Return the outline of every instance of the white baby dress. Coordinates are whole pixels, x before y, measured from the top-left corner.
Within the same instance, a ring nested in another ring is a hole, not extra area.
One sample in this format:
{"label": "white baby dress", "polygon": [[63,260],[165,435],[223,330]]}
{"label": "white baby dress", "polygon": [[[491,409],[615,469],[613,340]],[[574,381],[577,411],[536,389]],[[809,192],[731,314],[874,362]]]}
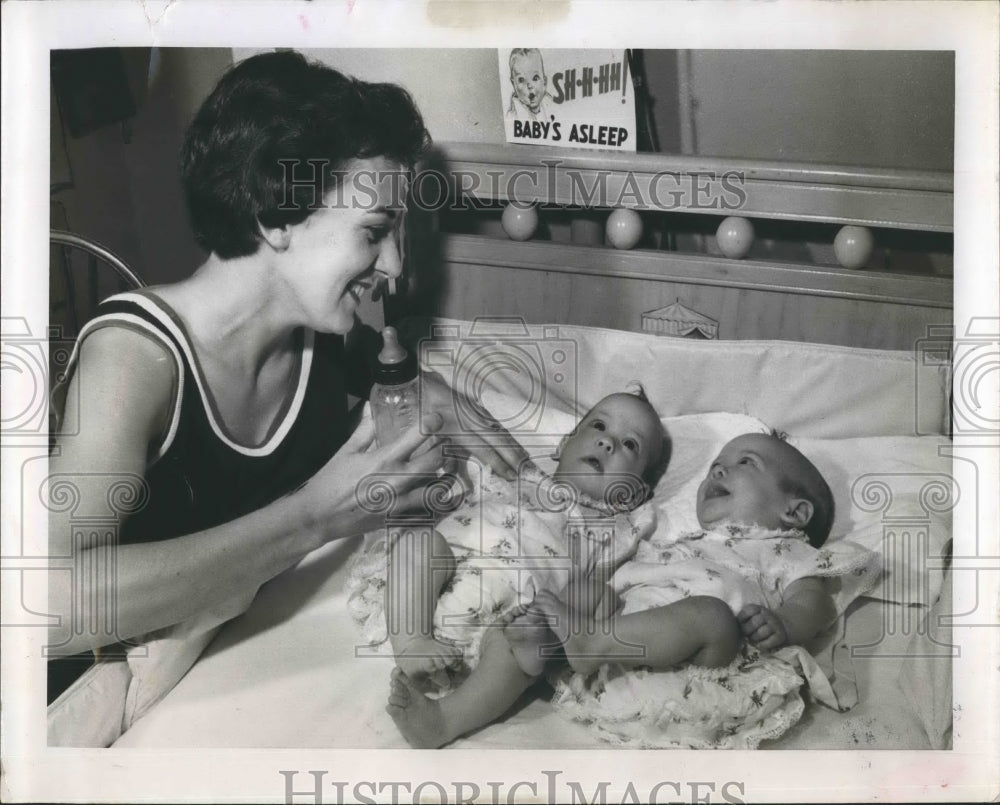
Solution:
{"label": "white baby dress", "polygon": [[[488,473],[458,508],[434,526],[451,548],[456,560],[456,571],[437,601],[434,622],[435,637],[462,647],[467,672],[477,664],[480,644],[488,628],[502,628],[515,610],[533,601],[537,589],[545,589],[559,595],[567,586],[572,565],[615,564],[631,554],[655,528],[653,507],[645,505],[631,513],[595,509],[584,497],[540,474],[524,475],[513,483]],[[383,535],[357,556],[350,571],[348,604],[353,617],[361,626],[363,638],[371,646],[384,646],[388,638],[384,610],[385,587],[388,569],[386,541]],[[572,545],[580,545],[588,556],[571,556]],[[443,688],[450,683],[439,676],[434,681]]]}
{"label": "white baby dress", "polygon": [[[778,737],[799,719],[805,706],[799,689],[807,683],[813,698],[837,709],[837,699],[826,677],[810,654],[799,646],[786,646],[772,652],[762,652],[746,644],[731,664],[721,669],[686,665],[673,670],[627,669],[611,661],[587,676],[564,669],[552,679],[556,692],[553,703],[566,716],[586,723],[605,741],[634,748],[756,748],[762,740]],[[725,600],[736,615],[748,603],[774,608],[781,604],[785,590],[793,581],[806,577],[826,578],[838,612],[877,581],[880,571],[878,555],[854,545],[839,542],[819,550],[810,546],[803,533],[730,525],[716,530],[688,532],[675,539],[658,536],[639,545],[634,559],[621,567],[612,580],[623,614],[664,606],[691,595],[709,595]]]}

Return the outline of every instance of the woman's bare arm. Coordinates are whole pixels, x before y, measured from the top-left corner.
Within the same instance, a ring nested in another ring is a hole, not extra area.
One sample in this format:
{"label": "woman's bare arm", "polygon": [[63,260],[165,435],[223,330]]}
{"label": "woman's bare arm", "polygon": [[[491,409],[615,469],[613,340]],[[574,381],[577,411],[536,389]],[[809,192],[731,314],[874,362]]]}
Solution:
{"label": "woman's bare arm", "polygon": [[[462,434],[462,443],[451,448],[455,455],[471,455],[489,466],[502,477],[513,480],[529,458],[525,450],[493,416],[488,410],[468,399],[459,390],[450,388],[440,375],[434,372],[425,371],[421,373],[420,391],[425,409],[439,412],[445,420],[445,432]],[[467,415],[478,414],[478,422],[459,422],[457,412],[460,406]]]}
{"label": "woman's bare arm", "polygon": [[[329,463],[300,489],[246,516],[204,531],[161,541],[116,546],[113,582],[91,574],[56,572],[50,573],[50,607],[62,620],[49,631],[52,643],[68,654],[90,649],[176,623],[241,591],[253,590],[329,540],[358,534],[381,525],[377,517],[362,510],[354,495],[354,482],[372,472],[404,469],[413,474],[433,472],[441,462],[434,450],[407,462],[410,452],[429,439],[415,429],[393,446],[365,453],[373,434],[368,419]],[[68,398],[68,421],[78,421],[78,433],[60,440],[49,469],[75,485],[80,498],[72,513],[77,517],[106,514],[108,488],[125,474],[144,476],[149,451],[158,441],[172,403],[175,367],[169,352],[146,336],[120,328],[104,328],[84,340]],[[50,556],[72,556],[78,568],[90,549],[73,548],[69,512],[51,512],[49,520]],[[88,626],[85,634],[67,634],[70,617]],[[400,506],[421,491],[399,488]],[[113,602],[113,613],[99,603],[103,600]]]}

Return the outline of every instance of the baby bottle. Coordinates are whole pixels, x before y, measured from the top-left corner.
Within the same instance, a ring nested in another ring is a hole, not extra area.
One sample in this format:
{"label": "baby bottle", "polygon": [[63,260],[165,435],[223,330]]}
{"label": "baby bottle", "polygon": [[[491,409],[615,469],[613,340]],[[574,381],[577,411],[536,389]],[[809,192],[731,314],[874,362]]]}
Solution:
{"label": "baby bottle", "polygon": [[374,385],[371,391],[370,402],[375,428],[376,444],[381,447],[393,442],[400,434],[416,422],[419,409],[419,385],[417,360],[400,345],[396,329],[387,325],[382,331],[383,346],[374,368]]}

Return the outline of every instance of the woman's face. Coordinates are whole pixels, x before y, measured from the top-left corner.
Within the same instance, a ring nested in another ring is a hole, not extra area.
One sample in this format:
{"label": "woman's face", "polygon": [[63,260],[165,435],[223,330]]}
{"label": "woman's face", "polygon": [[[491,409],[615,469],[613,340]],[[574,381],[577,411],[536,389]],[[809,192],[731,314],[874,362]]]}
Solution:
{"label": "woman's face", "polygon": [[401,275],[401,262],[398,239],[406,188],[406,175],[400,165],[382,157],[353,160],[344,168],[338,186],[326,192],[323,206],[300,223],[291,226],[288,247],[284,253],[285,275],[305,316],[305,324],[318,331],[345,334],[351,329],[361,298],[378,284]]}

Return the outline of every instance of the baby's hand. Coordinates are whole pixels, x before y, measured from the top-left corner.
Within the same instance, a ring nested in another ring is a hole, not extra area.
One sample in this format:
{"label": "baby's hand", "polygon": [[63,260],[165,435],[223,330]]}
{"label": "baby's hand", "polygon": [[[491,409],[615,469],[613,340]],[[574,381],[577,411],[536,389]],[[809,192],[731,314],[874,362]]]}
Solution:
{"label": "baby's hand", "polygon": [[754,604],[747,604],[738,615],[744,637],[754,646],[763,650],[771,650],[779,648],[787,643],[788,638],[785,626],[780,617],[770,609]]}

